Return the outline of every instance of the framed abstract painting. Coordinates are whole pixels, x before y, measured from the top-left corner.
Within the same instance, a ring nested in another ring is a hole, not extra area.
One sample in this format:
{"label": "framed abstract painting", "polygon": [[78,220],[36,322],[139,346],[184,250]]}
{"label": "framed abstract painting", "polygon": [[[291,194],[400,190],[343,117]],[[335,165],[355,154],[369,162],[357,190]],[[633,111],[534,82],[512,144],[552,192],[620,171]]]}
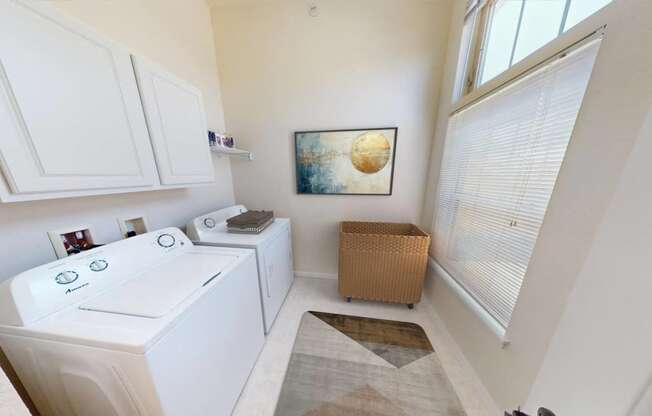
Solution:
{"label": "framed abstract painting", "polygon": [[303,194],[370,195],[392,195],[392,189],[398,127],[343,130],[305,131],[295,133],[297,192]]}

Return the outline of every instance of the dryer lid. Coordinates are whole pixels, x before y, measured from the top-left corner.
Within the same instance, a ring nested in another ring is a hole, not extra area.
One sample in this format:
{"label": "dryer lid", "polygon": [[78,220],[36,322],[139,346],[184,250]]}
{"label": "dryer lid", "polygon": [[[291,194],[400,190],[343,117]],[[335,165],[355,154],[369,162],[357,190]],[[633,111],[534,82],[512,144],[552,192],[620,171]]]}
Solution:
{"label": "dryer lid", "polygon": [[118,314],[149,318],[161,318],[201,288],[218,279],[223,271],[236,261],[238,255],[211,254],[190,252],[179,256],[168,262],[160,264],[119,286],[111,289],[79,306],[79,308],[84,310]]}

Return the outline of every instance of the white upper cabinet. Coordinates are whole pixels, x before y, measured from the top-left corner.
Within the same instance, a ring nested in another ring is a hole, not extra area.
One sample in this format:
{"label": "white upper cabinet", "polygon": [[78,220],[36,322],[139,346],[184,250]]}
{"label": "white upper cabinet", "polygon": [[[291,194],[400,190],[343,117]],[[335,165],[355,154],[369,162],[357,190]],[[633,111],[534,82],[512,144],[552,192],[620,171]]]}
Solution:
{"label": "white upper cabinet", "polygon": [[[69,20],[39,1],[1,0],[0,5],[0,164],[10,195],[38,195],[76,191],[110,190],[118,188],[150,187],[158,184],[152,149],[129,52],[99,36],[78,23]],[[172,119],[170,128],[175,134],[179,121]],[[168,106],[171,91],[162,89]]]}
{"label": "white upper cabinet", "polygon": [[142,101],[153,146],[160,178],[163,185],[173,185],[214,182],[214,173],[212,159],[207,141],[207,131],[206,118],[201,93],[198,89],[140,57],[132,57],[136,72]]}

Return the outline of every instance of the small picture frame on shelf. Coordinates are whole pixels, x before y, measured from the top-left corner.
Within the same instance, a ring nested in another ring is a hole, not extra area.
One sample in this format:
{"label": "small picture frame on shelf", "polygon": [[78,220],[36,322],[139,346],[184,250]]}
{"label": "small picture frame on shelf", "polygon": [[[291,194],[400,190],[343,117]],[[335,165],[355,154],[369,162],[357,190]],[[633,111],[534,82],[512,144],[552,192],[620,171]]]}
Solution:
{"label": "small picture frame on shelf", "polygon": [[234,148],[235,146],[235,140],[233,137],[229,136],[224,136],[222,140],[222,145],[225,147],[230,148]]}
{"label": "small picture frame on shelf", "polygon": [[225,134],[218,134],[217,133],[216,138],[217,145],[228,148],[235,148],[235,139],[231,136],[229,136]]}
{"label": "small picture frame on shelf", "polygon": [[214,146],[218,145],[217,140],[216,132],[208,130],[208,136],[209,146]]}

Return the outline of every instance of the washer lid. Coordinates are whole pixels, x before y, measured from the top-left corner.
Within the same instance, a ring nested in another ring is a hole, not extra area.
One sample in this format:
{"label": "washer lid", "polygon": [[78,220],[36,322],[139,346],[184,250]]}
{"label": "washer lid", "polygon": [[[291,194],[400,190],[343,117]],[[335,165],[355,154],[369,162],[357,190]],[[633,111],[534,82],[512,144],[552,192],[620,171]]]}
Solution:
{"label": "washer lid", "polygon": [[102,312],[149,318],[161,318],[202,287],[218,278],[222,271],[238,259],[236,255],[219,255],[190,252],[177,257],[172,261],[162,263],[121,285],[109,290],[78,307],[83,310]]}

